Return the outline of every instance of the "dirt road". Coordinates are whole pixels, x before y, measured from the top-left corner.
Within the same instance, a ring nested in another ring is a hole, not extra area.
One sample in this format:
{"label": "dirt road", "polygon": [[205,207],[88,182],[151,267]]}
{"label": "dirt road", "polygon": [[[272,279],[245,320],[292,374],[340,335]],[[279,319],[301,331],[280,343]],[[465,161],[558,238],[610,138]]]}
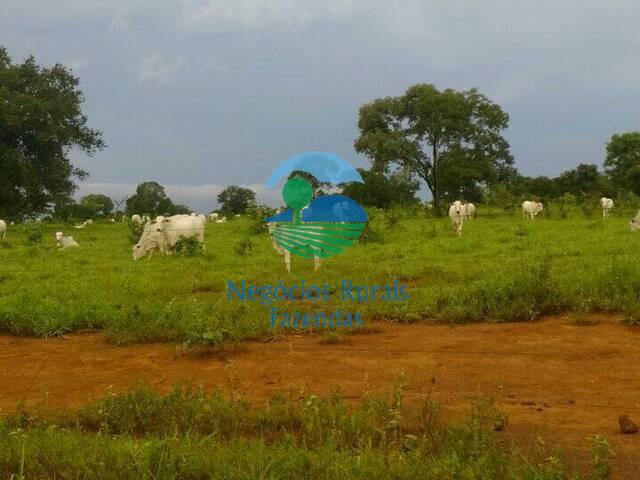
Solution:
{"label": "dirt road", "polygon": [[49,340],[0,337],[0,413],[13,412],[18,401],[24,401],[27,408],[49,411],[86,404],[110,391],[123,391],[142,381],[160,391],[168,391],[178,382],[202,385],[208,390],[234,388],[255,403],[262,403],[274,390],[323,394],[338,386],[348,400],[356,401],[365,391],[389,393],[401,372],[406,374],[408,401],[416,401],[428,394],[442,403],[450,416],[467,413],[473,403],[493,393],[499,397],[499,406],[509,414],[509,426],[503,434],[530,440],[536,436],[545,437],[550,453],[556,441],[567,453],[570,463],[588,461],[589,436],[600,434],[608,437],[616,453],[617,478],[640,478],[640,435],[623,435],[618,432],[617,418],[624,413],[640,423],[640,328],[623,327],[612,318],[600,318],[598,325],[576,326],[565,316],[531,323],[403,326],[379,324],[379,333],[347,336],[347,342],[329,345],[319,343],[319,338],[306,335],[294,336],[277,343],[249,343],[241,350],[227,355],[226,359],[178,354],[172,345],[155,344],[121,347],[107,344],[102,334],[81,334]]}

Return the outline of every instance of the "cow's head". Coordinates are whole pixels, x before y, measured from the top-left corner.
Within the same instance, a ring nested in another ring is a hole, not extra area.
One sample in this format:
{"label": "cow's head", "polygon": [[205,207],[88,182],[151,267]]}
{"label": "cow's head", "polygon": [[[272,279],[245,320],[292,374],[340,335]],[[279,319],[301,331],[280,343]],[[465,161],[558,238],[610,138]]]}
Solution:
{"label": "cow's head", "polygon": [[456,215],[460,215],[464,214],[464,205],[460,202],[462,201],[455,201],[452,205],[453,208]]}
{"label": "cow's head", "polygon": [[162,228],[164,221],[158,222],[155,220],[147,223],[137,244],[133,248],[133,259],[137,260],[153,249],[158,248],[162,239]]}

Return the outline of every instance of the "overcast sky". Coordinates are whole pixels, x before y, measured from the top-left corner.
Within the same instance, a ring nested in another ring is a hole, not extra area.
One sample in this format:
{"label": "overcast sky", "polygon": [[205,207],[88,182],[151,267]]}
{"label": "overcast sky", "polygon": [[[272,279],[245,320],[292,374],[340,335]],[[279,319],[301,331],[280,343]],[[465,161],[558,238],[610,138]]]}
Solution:
{"label": "overcast sky", "polygon": [[512,116],[506,136],[522,173],[555,175],[580,163],[602,163],[606,142],[613,133],[640,129],[640,0],[402,0],[380,1],[336,0],[38,0],[0,0],[0,41],[16,62],[33,53],[41,64],[65,63],[80,77],[91,127],[102,129],[108,148],[91,158],[74,154],[75,163],[92,174],[80,192],[101,192],[116,196],[132,191],[137,183],[152,179],[166,185],[171,197],[203,211],[212,208],[221,185],[247,184],[259,191],[261,201],[275,201],[280,192],[266,192],[262,185],[276,165],[295,153],[308,150],[329,150],[362,167],[368,162],[353,151],[359,105],[378,97],[401,94],[413,83],[434,83],[438,88],[480,89]]}

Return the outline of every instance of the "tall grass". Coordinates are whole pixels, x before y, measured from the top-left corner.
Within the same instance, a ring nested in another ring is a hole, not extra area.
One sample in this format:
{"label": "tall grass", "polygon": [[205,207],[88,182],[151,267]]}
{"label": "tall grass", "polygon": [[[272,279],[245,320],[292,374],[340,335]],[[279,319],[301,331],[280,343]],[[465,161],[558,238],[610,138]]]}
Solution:
{"label": "tall grass", "polygon": [[[206,250],[196,255],[183,254],[132,261],[128,229],[124,225],[96,224],[75,232],[62,225],[18,226],[9,228],[6,241],[0,245],[0,331],[20,335],[52,336],[83,328],[105,329],[114,342],[180,341],[210,332],[222,331],[232,341],[270,334],[269,307],[256,302],[227,301],[227,280],[264,284],[299,284],[302,279],[308,284],[330,285],[334,298],[327,304],[293,301],[278,306],[284,311],[335,311],[336,307],[363,314],[365,323],[376,318],[408,323],[428,318],[448,322],[499,321],[521,321],[560,311],[621,311],[636,319],[640,300],[640,235],[627,229],[628,217],[617,211],[607,223],[597,216],[586,216],[580,209],[564,210],[564,219],[552,207],[533,222],[523,220],[518,214],[480,208],[476,220],[465,222],[461,239],[452,235],[448,218],[426,218],[421,212],[378,212],[371,221],[366,238],[348,252],[324,261],[319,272],[313,272],[313,262],[293,256],[292,272],[287,274],[282,257],[274,250],[268,237],[249,219],[235,219],[224,225],[207,224]],[[343,278],[362,285],[387,285],[395,279],[407,284],[410,297],[407,303],[340,303],[340,283]],[[54,247],[53,232],[67,229],[80,244],[80,248],[57,252]]]}
{"label": "tall grass", "polygon": [[[427,398],[418,412],[406,408],[403,402],[403,389],[400,383],[389,397],[368,397],[356,408],[348,408],[337,393],[324,399],[312,396],[299,401],[280,396],[273,397],[264,408],[250,408],[238,397],[207,396],[201,390],[177,389],[169,395],[161,396],[142,386],[128,393],[106,397],[98,404],[54,418],[35,418],[24,412],[0,422],[0,478],[48,478],[143,479],[174,478],[191,479],[214,478],[353,478],[446,479],[463,478],[559,480],[579,477],[565,468],[557,456],[541,450],[532,450],[525,456],[502,440],[496,432],[496,421],[504,422],[504,417],[491,402],[479,405],[469,417],[461,422],[446,424],[440,419],[438,406]],[[607,451],[600,440],[593,462],[600,471],[607,465]]]}

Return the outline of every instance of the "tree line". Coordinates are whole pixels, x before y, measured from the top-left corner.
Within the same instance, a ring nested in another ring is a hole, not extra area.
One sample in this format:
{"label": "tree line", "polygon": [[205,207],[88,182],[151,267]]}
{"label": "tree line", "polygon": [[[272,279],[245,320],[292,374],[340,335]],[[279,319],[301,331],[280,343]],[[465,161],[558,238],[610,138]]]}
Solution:
{"label": "tree line", "polygon": [[[613,135],[608,143],[602,171],[595,165],[582,164],[553,178],[523,176],[517,170],[504,133],[508,127],[509,116],[502,108],[476,89],[461,91],[450,89],[440,90],[431,84],[418,84],[408,88],[403,95],[376,99],[360,107],[358,119],[359,134],[354,143],[355,150],[369,158],[371,169],[360,169],[366,184],[342,185],[344,193],[363,205],[381,207],[418,203],[417,193],[422,185],[430,192],[436,212],[445,210],[440,206],[457,199],[481,203],[488,200],[526,198],[549,200],[571,195],[577,198],[616,197],[623,195],[635,199],[640,193],[640,131]],[[40,67],[32,56],[19,63],[14,63],[4,48],[0,47],[0,217],[15,220],[48,214],[61,219],[108,216],[118,209],[128,213],[171,214],[189,212],[188,206],[175,204],[157,182],[143,182],[123,206],[102,194],[87,195],[76,202],[73,198],[78,182],[87,179],[88,173],[72,165],[68,154],[73,148],[91,155],[106,147],[101,131],[88,127],[88,117],[82,112],[83,94],[79,87],[79,80],[63,65]],[[243,187],[231,185],[217,197],[225,214],[241,213],[256,203],[255,193]]]}

